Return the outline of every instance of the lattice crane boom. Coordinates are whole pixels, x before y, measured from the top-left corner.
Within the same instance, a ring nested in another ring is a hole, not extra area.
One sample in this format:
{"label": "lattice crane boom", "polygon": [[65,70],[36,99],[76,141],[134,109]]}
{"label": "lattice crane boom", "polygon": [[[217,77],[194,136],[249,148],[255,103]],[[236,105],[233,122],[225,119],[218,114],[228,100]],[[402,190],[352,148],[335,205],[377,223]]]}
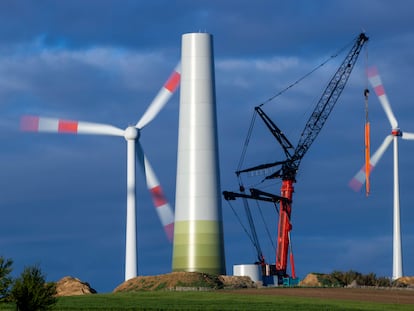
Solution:
{"label": "lattice crane boom", "polygon": [[357,60],[360,52],[364,44],[368,41],[368,37],[362,32],[358,37],[355,43],[329,83],[319,100],[313,112],[307,122],[301,135],[293,157],[293,163],[292,167],[298,169],[300,162],[320,132],[331,112],[342,92],[347,82]]}

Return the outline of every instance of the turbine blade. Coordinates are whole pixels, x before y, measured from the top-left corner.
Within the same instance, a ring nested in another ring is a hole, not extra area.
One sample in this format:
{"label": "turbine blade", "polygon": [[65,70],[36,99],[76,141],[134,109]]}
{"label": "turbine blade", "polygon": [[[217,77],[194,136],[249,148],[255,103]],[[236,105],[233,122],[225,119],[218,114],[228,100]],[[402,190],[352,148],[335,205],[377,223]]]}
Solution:
{"label": "turbine blade", "polygon": [[400,138],[407,140],[414,140],[414,133],[403,132],[402,135],[402,137]]}
{"label": "turbine blade", "polygon": [[137,143],[137,155],[138,161],[143,169],[146,177],[146,182],[148,190],[151,194],[154,206],[169,241],[172,242],[174,233],[174,213],[171,207],[164,194],[160,184],[152,168],[143,151],[142,147],[138,141]]}
{"label": "turbine blade", "polygon": [[376,94],[379,99],[382,106],[393,129],[398,128],[398,123],[392,110],[380,77],[379,75],[376,67],[370,67],[367,72],[368,78],[370,83],[374,89]]}
{"label": "turbine blade", "polygon": [[[370,168],[369,172],[371,173],[391,142],[393,138],[392,134],[387,136],[386,136],[383,142],[373,155],[370,160]],[[348,185],[355,191],[359,191],[366,180],[365,165],[362,166],[362,167],[357,173],[351,180]]]}
{"label": "turbine blade", "polygon": [[141,129],[153,120],[159,112],[165,105],[168,101],[179,85],[181,76],[181,63],[178,64],[172,74],[153,100],[141,118],[136,125],[137,128]]}
{"label": "turbine blade", "polygon": [[76,121],[41,117],[37,116],[33,116],[25,115],[27,116],[22,116],[21,120],[20,127],[22,131],[37,132],[59,133],[76,134],[88,134],[105,135],[124,136],[124,131],[114,126],[105,124]]}

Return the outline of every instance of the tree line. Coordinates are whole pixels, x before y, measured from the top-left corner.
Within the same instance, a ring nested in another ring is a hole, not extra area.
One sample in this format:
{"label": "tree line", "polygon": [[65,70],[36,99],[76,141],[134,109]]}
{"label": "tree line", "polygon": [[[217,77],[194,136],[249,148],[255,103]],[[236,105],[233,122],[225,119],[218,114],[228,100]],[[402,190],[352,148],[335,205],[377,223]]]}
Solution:
{"label": "tree line", "polygon": [[353,270],[350,270],[345,272],[341,271],[334,271],[329,274],[323,274],[315,273],[317,277],[319,282],[324,286],[331,287],[343,287],[351,285],[354,281],[356,285],[363,286],[386,287],[394,286],[398,285],[389,278],[385,277],[379,277],[374,273],[363,274]]}

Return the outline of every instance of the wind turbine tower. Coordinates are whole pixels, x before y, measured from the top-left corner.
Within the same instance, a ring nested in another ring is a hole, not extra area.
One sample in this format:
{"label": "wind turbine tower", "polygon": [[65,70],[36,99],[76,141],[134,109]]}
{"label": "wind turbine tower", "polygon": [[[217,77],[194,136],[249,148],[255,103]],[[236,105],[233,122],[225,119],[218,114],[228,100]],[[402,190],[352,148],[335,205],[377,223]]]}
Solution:
{"label": "wind turbine tower", "polygon": [[[399,176],[398,145],[398,139],[400,138],[404,140],[414,140],[414,133],[402,131],[394,114],[387,96],[378,71],[374,66],[368,70],[368,79],[378,98],[386,114],[391,126],[391,133],[385,137],[384,141],[370,159],[370,166],[372,171],[377,163],[385,152],[392,141],[393,143],[393,154],[394,158],[393,169],[394,182],[393,189],[393,257],[392,280],[395,280],[403,276],[403,265],[401,239],[400,212]],[[365,169],[363,167],[353,178],[350,183],[350,185],[355,191],[359,191],[366,179]]]}
{"label": "wind turbine tower", "polygon": [[217,274],[225,274],[224,246],[219,173],[217,131],[215,92],[215,83],[212,34],[204,33],[189,33],[182,36],[181,77],[178,149],[177,158],[176,194],[175,211],[174,238],[172,270],[176,271],[199,272]]}

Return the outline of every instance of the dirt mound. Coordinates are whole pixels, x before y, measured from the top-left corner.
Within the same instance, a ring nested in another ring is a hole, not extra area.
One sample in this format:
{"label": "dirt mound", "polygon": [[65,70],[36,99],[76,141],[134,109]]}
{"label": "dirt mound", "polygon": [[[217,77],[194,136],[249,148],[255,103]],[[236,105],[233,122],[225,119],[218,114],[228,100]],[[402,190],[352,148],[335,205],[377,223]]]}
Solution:
{"label": "dirt mound", "polygon": [[398,286],[396,287],[407,287],[414,288],[414,278],[413,276],[409,277],[410,276],[406,276],[404,277],[399,278],[393,282]]}
{"label": "dirt mound", "polygon": [[56,292],[57,292],[56,296],[71,296],[91,294],[95,294],[96,290],[90,287],[89,283],[85,282],[83,282],[79,279],[68,276],[67,276],[59,280],[56,284]]}
{"label": "dirt mound", "polygon": [[317,275],[313,273],[309,273],[304,279],[299,282],[299,286],[310,287],[321,287],[322,285],[320,281],[319,280]]}
{"label": "dirt mound", "polygon": [[247,288],[255,288],[258,286],[257,285],[250,277],[246,276],[234,276],[220,275],[219,278],[222,283],[223,283],[225,289],[226,288],[232,289]]}
{"label": "dirt mound", "polygon": [[173,273],[153,276],[141,276],[128,280],[117,287],[114,292],[148,291],[161,290],[210,290],[226,288],[250,288],[254,287],[254,282],[249,277],[241,276],[243,277],[235,276],[218,276],[195,272],[171,272]]}

